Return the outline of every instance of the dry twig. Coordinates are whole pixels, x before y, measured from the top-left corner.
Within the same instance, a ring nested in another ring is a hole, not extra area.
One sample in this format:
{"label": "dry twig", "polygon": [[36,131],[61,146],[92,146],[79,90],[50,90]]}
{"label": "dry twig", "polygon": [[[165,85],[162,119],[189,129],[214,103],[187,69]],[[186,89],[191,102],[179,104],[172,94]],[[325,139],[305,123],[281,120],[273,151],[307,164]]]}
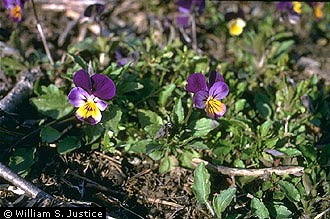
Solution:
{"label": "dry twig", "polygon": [[185,207],[176,203],[163,200],[156,198],[146,198],[147,201],[154,204],[154,203],[159,204],[170,206],[176,208],[181,208]]}
{"label": "dry twig", "polygon": [[284,166],[267,168],[255,169],[229,168],[231,167],[220,166],[212,164],[207,161],[197,158],[193,158],[192,162],[194,165],[198,165],[198,164],[203,162],[206,166],[207,167],[216,171],[224,175],[233,176],[251,176],[258,177],[265,176],[269,175],[273,173],[277,175],[285,175],[290,174],[298,176],[302,175],[304,172],[304,168],[299,166]]}

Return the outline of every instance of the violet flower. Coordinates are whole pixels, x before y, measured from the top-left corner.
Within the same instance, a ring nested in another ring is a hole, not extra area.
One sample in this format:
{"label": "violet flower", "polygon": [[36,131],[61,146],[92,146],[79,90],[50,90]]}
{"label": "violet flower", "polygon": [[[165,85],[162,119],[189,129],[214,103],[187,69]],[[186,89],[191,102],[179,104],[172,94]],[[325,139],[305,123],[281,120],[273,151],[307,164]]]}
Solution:
{"label": "violet flower", "polygon": [[74,107],[78,107],[78,110],[76,112],[76,117],[80,120],[93,125],[99,123],[101,120],[102,116],[100,111],[104,111],[107,107],[107,103],[102,100],[110,100],[115,95],[116,89],[114,82],[109,78],[105,75],[101,74],[94,74],[91,78],[85,70],[81,69],[74,74],[73,81],[76,87],[71,90],[68,96],[68,100]]}
{"label": "violet flower", "polygon": [[191,13],[194,13],[201,14],[204,12],[205,8],[205,0],[178,0],[176,3],[177,6],[178,4],[180,14],[177,18],[177,22],[179,27],[187,27],[190,25]]}
{"label": "violet flower", "polygon": [[227,96],[229,92],[229,87],[224,81],[223,77],[215,71],[209,71],[209,79],[207,83],[205,77],[202,73],[195,73],[191,74],[188,78],[188,83],[186,89],[194,94],[193,99],[195,107],[201,109],[205,109],[207,116],[213,119],[221,117],[225,114],[226,110],[226,105],[220,101]]}
{"label": "violet flower", "polygon": [[14,22],[20,22],[22,19],[23,11],[25,2],[29,1],[27,0],[3,0],[3,4],[5,8],[9,11],[9,15],[10,19]]}
{"label": "violet flower", "polygon": [[287,1],[285,2],[281,2],[277,3],[277,7],[281,14],[280,20],[287,20],[292,24],[296,24],[300,19],[301,10],[301,6],[302,6],[300,2],[292,1],[294,2]]}

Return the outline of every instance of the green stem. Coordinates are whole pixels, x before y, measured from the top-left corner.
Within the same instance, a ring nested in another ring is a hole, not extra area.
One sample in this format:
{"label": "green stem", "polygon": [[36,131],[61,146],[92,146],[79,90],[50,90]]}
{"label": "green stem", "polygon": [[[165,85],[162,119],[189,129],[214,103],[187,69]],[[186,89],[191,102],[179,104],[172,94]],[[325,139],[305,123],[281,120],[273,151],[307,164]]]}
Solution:
{"label": "green stem", "polygon": [[184,121],[184,125],[187,125],[187,123],[192,113],[193,107],[193,103],[191,103],[186,117]]}

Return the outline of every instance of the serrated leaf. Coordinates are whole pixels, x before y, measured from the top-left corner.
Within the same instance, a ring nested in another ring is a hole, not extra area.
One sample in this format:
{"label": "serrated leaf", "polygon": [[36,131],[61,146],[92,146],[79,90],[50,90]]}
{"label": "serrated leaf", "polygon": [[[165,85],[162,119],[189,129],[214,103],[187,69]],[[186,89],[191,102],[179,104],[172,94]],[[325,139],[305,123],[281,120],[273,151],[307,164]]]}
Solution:
{"label": "serrated leaf", "polygon": [[217,121],[207,118],[203,118],[198,120],[193,122],[194,123],[189,124],[189,126],[192,130],[194,138],[195,137],[201,137],[206,135],[215,128],[217,127],[218,123]]}
{"label": "serrated leaf", "polygon": [[55,141],[60,138],[62,134],[57,130],[49,126],[45,126],[47,127],[42,127],[40,133],[40,135],[42,142],[51,143]]}
{"label": "serrated leaf", "polygon": [[174,90],[176,86],[175,84],[170,84],[166,86],[165,86],[163,90],[160,92],[158,100],[158,104],[162,107],[164,107],[168,99],[172,94],[172,93]]}
{"label": "serrated leaf", "polygon": [[266,207],[263,202],[262,202],[257,198],[254,197],[251,201],[251,207],[253,215],[257,216],[260,219],[268,219],[270,218],[268,209]]}
{"label": "serrated leaf", "polygon": [[298,190],[292,183],[285,181],[282,180],[278,182],[278,183],[283,191],[290,201],[295,202],[299,202],[300,200],[300,194]]}
{"label": "serrated leaf", "polygon": [[222,214],[232,201],[236,193],[236,188],[232,188],[232,187],[222,191],[218,195],[214,196],[213,201],[213,207],[218,218],[221,218],[221,214]]}
{"label": "serrated leaf", "polygon": [[179,98],[175,100],[175,104],[173,109],[174,119],[175,123],[182,124],[184,120],[184,110],[182,105],[182,101],[181,98]]}
{"label": "serrated leaf", "polygon": [[61,154],[65,154],[81,147],[81,143],[79,138],[75,136],[68,136],[58,143],[56,147],[57,148],[57,152]]}
{"label": "serrated leaf", "polygon": [[38,97],[34,97],[30,99],[32,103],[37,109],[39,112],[46,116],[48,116],[54,119],[59,119],[69,114],[73,109],[73,107],[68,101],[67,95],[66,95],[54,85],[52,84],[47,87],[43,86],[42,91],[44,91],[44,94]]}
{"label": "serrated leaf", "polygon": [[195,195],[197,199],[201,204],[205,204],[208,200],[208,199],[210,192],[210,185],[211,187],[210,180],[210,175],[205,167],[205,165],[204,163],[200,163],[196,168],[194,171],[194,182],[192,188]]}

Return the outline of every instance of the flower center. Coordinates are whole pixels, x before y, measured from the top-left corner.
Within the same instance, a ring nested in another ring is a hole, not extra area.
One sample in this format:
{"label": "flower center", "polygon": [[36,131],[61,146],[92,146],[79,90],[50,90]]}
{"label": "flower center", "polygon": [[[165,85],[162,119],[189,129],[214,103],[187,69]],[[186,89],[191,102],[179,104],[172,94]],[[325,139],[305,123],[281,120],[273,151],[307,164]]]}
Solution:
{"label": "flower center", "polygon": [[217,115],[222,114],[222,113],[224,110],[224,104],[220,101],[212,97],[208,97],[208,99],[206,101],[206,108],[205,108],[207,115],[211,117],[215,117]]}
{"label": "flower center", "polygon": [[21,19],[21,15],[22,15],[21,11],[21,7],[19,5],[15,5],[11,10],[10,12],[11,16],[12,17],[19,20]]}
{"label": "flower center", "polygon": [[85,104],[77,110],[78,115],[86,119],[90,117],[91,115],[94,119],[96,117],[99,111],[96,105],[96,104],[91,97],[89,98],[88,98]]}

